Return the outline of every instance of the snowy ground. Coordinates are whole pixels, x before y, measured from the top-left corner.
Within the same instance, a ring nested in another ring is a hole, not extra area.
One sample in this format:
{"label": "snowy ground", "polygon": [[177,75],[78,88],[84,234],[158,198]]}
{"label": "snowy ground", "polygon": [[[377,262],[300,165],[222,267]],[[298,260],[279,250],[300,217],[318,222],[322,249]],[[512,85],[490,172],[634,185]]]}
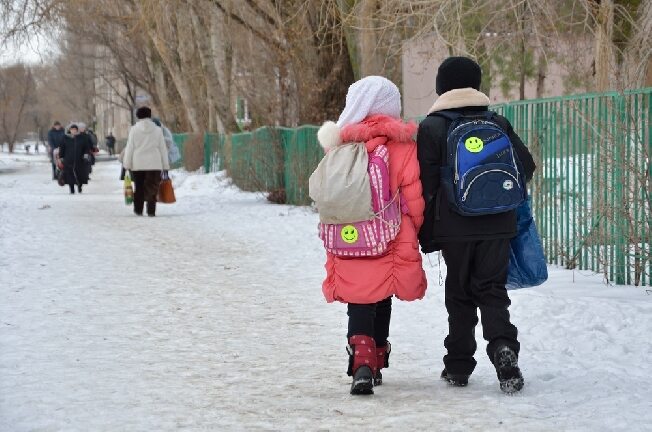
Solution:
{"label": "snowy ground", "polygon": [[513,320],[519,327],[522,346],[521,365],[527,382],[523,393],[509,397],[501,393],[480,339],[477,368],[467,388],[451,388],[438,379],[447,325],[436,255],[427,260],[430,288],[424,301],[395,304],[390,339],[393,344],[391,366],[384,374],[386,383],[371,397],[349,397],[345,347],[346,314],[344,304],[325,304],[320,289],[325,254],[316,236],[316,216],[309,209],[267,204],[260,195],[238,192],[220,175],[175,174],[177,204],[159,207],[157,218],[136,218],[124,204],[117,162],[98,163],[84,194],[71,196],[49,179],[49,164],[43,156],[0,156],[0,431],[312,430],[579,431],[652,430],[652,297],[643,288],[605,286],[598,275],[551,269],[551,280],[541,288],[511,292]]}

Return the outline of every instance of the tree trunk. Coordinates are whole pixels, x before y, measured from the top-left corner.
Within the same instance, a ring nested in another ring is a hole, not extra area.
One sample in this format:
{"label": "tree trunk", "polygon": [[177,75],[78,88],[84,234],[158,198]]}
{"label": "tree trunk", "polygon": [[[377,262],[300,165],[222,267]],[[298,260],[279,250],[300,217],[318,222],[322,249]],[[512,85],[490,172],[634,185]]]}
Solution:
{"label": "tree trunk", "polygon": [[539,99],[543,97],[545,89],[545,82],[547,70],[547,64],[545,52],[547,51],[547,47],[545,45],[539,55],[537,73],[537,80],[536,93],[535,98]]}
{"label": "tree trunk", "polygon": [[379,58],[377,33],[374,27],[374,13],[377,7],[377,0],[361,0],[358,12],[358,45],[360,56],[360,71],[361,77],[372,75],[379,75],[383,73],[382,63]]}
{"label": "tree trunk", "polygon": [[595,83],[596,91],[601,92],[609,90],[610,86],[610,70],[613,63],[613,39],[614,9],[614,4],[612,0],[603,0],[597,5],[595,55]]}
{"label": "tree trunk", "polygon": [[[172,30],[178,30],[170,15],[169,15],[167,6],[160,4],[154,6],[157,11],[156,16],[152,16],[152,10],[146,10],[142,1],[137,3],[141,17],[145,22],[147,33],[152,43],[171,77],[177,91],[181,99],[188,123],[192,132],[199,132],[201,127],[198,121],[197,111],[191,89],[185,78],[182,70],[180,66],[181,61],[174,56],[178,53],[179,43],[170,32],[166,33],[165,30],[170,30],[169,26],[173,26]],[[151,18],[157,19],[153,23],[148,20]],[[172,48],[176,52],[171,52]],[[171,44],[171,48],[167,46]]]}
{"label": "tree trunk", "polygon": [[228,0],[222,3],[226,13],[222,14],[216,10],[210,11],[210,48],[212,53],[213,69],[223,72],[217,75],[218,84],[221,88],[222,97],[215,101],[218,115],[218,131],[222,132],[239,130],[232,107],[234,102],[232,94],[233,82],[233,49],[231,41],[232,33],[230,12],[232,6],[230,0]]}

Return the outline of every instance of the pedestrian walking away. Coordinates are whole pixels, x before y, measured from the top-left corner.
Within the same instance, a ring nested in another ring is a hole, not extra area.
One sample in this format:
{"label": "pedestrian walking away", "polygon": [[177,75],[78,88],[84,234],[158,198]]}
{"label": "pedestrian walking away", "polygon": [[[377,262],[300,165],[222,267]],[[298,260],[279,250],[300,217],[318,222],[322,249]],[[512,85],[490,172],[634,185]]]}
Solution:
{"label": "pedestrian walking away", "polygon": [[477,309],[481,312],[483,335],[488,342],[486,352],[497,373],[501,389],[508,393],[519,391],[525,384],[517,361],[520,348],[516,327],[511,321],[508,309],[510,302],[505,286],[510,255],[510,239],[516,235],[516,213],[513,209],[525,196],[525,182],[531,179],[535,166],[531,155],[507,119],[488,110],[489,98],[479,90],[482,76],[480,66],[471,59],[463,57],[449,57],[439,67],[436,79],[436,91],[439,97],[419,128],[417,137],[418,153],[425,204],[424,223],[418,235],[424,253],[441,251],[446,262],[445,301],[448,314],[449,331],[444,343],[446,350],[441,378],[456,386],[465,386],[476,365],[474,354],[476,350],[475,327],[478,322]]}
{"label": "pedestrian walking away", "polygon": [[137,110],[136,114],[138,121],[130,130],[122,162],[125,169],[131,170],[135,188],[133,200],[135,214],[142,217],[145,203],[148,216],[155,217],[157,196],[163,170],[169,170],[169,164],[167,150],[162,130],[151,119],[151,109],[147,107],[142,107]]}
{"label": "pedestrian walking away", "polygon": [[[387,79],[379,76],[369,76],[349,86],[345,107],[337,123],[327,122],[319,129],[318,138],[327,153],[311,178],[311,196],[316,192],[318,183],[327,192],[343,180],[340,173],[351,172],[347,154],[353,154],[361,177],[350,179],[360,185],[360,197],[355,204],[368,212],[367,220],[341,218],[341,224],[333,223],[340,213],[337,209],[350,205],[347,190],[329,205],[317,202],[321,220],[320,229],[327,250],[326,275],[322,289],[327,302],[339,301],[347,304],[348,317],[347,348],[349,355],[347,375],[352,376],[351,394],[372,394],[374,385],[382,384],[382,369],[388,367],[391,346],[388,340],[393,296],[409,302],[424,297],[427,283],[418,249],[417,232],[422,223],[424,206],[414,136],[417,126],[413,123],[404,123],[401,119],[401,102],[398,87]],[[325,216],[331,213],[335,219],[328,221]]]}
{"label": "pedestrian walking away", "polygon": [[111,131],[109,134],[105,139],[105,143],[107,148],[107,150],[110,156],[113,156],[115,152],[115,146],[116,140]]}

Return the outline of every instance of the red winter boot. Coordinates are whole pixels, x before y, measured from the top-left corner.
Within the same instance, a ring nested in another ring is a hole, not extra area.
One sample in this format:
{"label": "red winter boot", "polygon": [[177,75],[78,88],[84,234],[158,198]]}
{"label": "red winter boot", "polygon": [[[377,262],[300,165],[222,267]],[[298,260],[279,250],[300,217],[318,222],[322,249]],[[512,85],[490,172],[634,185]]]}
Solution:
{"label": "red winter boot", "polygon": [[347,348],[349,355],[349,364],[348,375],[353,377],[350,393],[355,395],[360,394],[373,394],[373,379],[377,372],[376,364],[377,360],[375,342],[373,338],[365,335],[354,335],[349,338],[349,344]]}
{"label": "red winter boot", "polygon": [[388,360],[391,352],[391,345],[388,341],[386,346],[376,347],[376,361],[377,371],[374,377],[374,386],[382,385],[382,376],[381,369],[389,366]]}

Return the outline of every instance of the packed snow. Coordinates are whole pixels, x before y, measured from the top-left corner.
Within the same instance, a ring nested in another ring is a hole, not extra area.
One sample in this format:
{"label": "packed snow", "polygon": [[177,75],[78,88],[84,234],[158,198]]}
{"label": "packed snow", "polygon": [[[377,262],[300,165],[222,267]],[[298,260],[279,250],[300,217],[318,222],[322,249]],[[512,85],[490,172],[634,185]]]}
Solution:
{"label": "packed snow", "polygon": [[316,233],[317,215],[309,208],[268,204],[261,194],[240,192],[223,174],[172,173],[178,203],[158,206],[156,218],[136,217],[124,203],[117,161],[97,163],[83,194],[71,195],[50,179],[50,167],[45,155],[0,155],[0,431],[32,431],[305,430],[578,431],[652,431],[652,297],[645,288],[607,286],[599,275],[550,268],[550,280],[541,287],[511,292],[513,321],[519,328],[522,347],[520,362],[527,384],[521,393],[510,397],[501,392],[478,328],[478,365],[467,388],[450,387],[440,379],[447,323],[441,282],[446,270],[435,254],[423,259],[430,280],[426,299],[412,303],[395,301],[390,336],[393,350],[383,384],[369,397],[349,396],[350,378],[346,376],[346,306],[326,303],[321,294],[324,252]]}

